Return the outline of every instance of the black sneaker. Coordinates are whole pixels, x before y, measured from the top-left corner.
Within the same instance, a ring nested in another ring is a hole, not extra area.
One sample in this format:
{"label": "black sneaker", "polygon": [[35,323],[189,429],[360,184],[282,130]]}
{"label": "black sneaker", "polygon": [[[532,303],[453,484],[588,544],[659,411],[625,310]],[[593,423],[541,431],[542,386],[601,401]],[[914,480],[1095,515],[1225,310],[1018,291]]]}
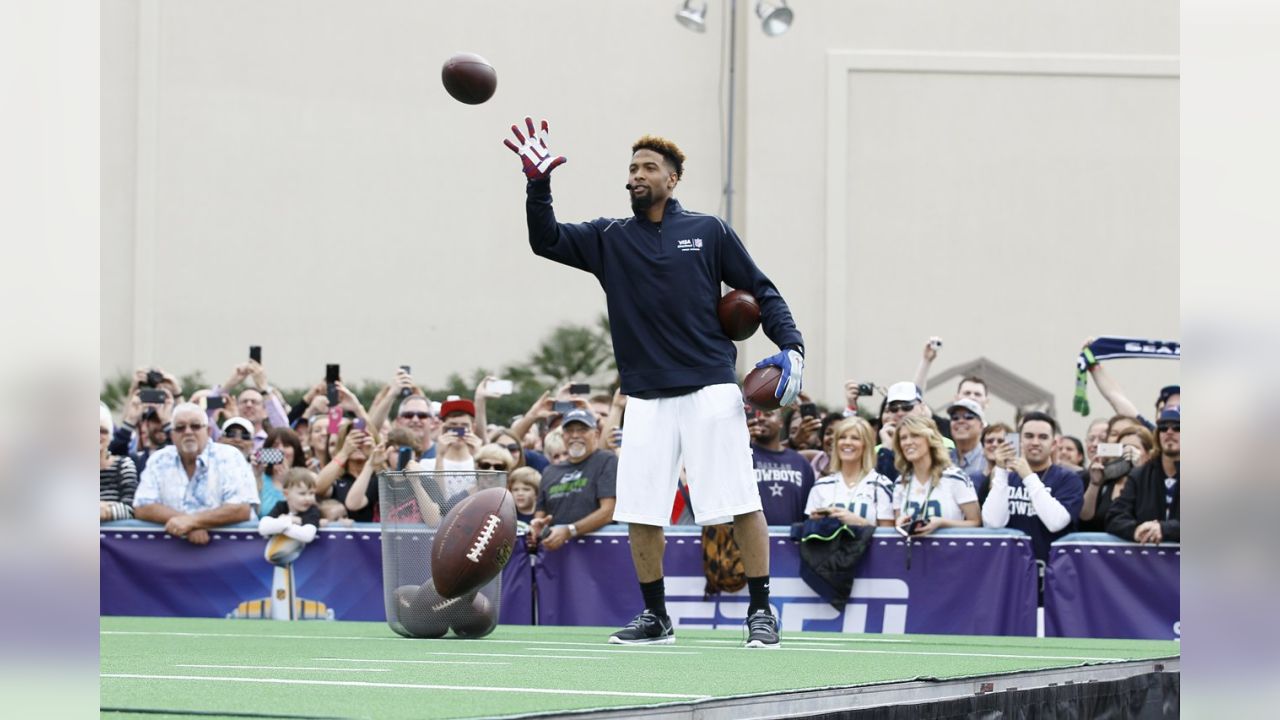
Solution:
{"label": "black sneaker", "polygon": [[777,620],[768,610],[758,610],[745,620],[749,635],[745,647],[750,648],[761,648],[776,649],[780,647],[780,640],[777,628]]}
{"label": "black sneaker", "polygon": [[612,634],[609,639],[609,644],[674,644],[675,640],[673,627],[669,616],[660,617],[646,609],[638,615],[624,628]]}

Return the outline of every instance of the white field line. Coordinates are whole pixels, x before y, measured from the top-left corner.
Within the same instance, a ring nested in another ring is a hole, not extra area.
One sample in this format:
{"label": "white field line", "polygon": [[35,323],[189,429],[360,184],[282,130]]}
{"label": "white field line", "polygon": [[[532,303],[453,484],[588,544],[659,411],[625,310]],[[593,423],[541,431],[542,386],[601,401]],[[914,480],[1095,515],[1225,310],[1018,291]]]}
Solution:
{"label": "white field line", "polygon": [[680,655],[700,655],[701,653],[694,651],[677,651],[648,649],[643,644],[630,649],[596,649],[561,647],[526,647],[524,650],[549,652],[553,651],[584,652],[607,654]]}
{"label": "white field line", "polygon": [[[595,656],[553,655],[504,653],[455,652],[426,651],[414,654],[425,655],[431,655],[477,657],[516,658],[561,659],[591,660],[596,661],[607,660],[607,658]],[[370,662],[426,662],[419,660],[392,660],[370,659],[342,658],[323,657],[312,659],[323,661]]]}
{"label": "white field line", "polygon": [[467,692],[523,693],[566,695],[654,698],[681,700],[697,700],[708,699],[712,696],[682,694],[630,692],[599,690],[595,691],[555,688],[500,687],[484,686],[399,683],[385,683],[358,681],[340,681],[212,676],[160,675],[121,673],[101,673],[101,678],[156,680],[227,682],[266,684],[332,686],[370,688],[444,690],[453,690]]}
{"label": "white field line", "polygon": [[[987,653],[879,650],[861,649],[835,649],[812,647],[797,647],[789,645],[785,635],[782,650],[858,654],[900,654],[905,655],[979,657],[1013,659],[1071,660],[1095,662],[1123,662],[1131,658],[1080,656],[1001,654]],[[400,636],[394,637],[279,635],[263,635],[243,633],[200,633],[157,631],[99,631],[103,634],[215,637],[238,637],[300,639],[400,640]],[[484,639],[490,643],[549,644],[571,646],[595,646],[601,643],[558,641]],[[708,646],[704,649],[723,650],[741,650],[741,641],[717,640],[693,640],[692,642],[732,643],[737,647],[724,647]],[[516,657],[572,658],[572,656],[540,656],[506,655]],[[485,655],[480,653],[426,653],[430,654]],[[603,659],[599,658],[584,657],[572,659]],[[440,642],[455,642],[447,640]]]}
{"label": "white field line", "polygon": [[178,637],[211,637],[273,639],[305,639],[342,640],[363,640],[394,641],[405,640],[400,636],[329,636],[285,634],[227,633],[182,632],[172,631],[116,631],[100,630],[101,635],[171,636]]}
{"label": "white field line", "polygon": [[391,672],[385,668],[359,668],[325,667],[273,666],[226,664],[175,664],[174,667],[183,668],[226,669],[256,669],[298,671],[358,672]]}

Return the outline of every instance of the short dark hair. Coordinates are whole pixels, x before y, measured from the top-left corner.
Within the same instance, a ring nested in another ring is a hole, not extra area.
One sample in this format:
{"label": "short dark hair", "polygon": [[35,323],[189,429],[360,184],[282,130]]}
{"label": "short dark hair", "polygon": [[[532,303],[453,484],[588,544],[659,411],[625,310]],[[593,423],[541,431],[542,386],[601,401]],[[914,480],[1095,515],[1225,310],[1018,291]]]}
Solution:
{"label": "short dark hair", "polygon": [[631,149],[633,154],[642,149],[648,149],[661,155],[674,169],[678,180],[682,178],[685,156],[675,143],[665,138],[649,135],[644,135],[634,143]]}
{"label": "short dark hair", "polygon": [[966,383],[973,383],[982,385],[984,391],[988,391],[988,387],[986,381],[981,377],[970,375],[962,378],[957,385],[957,392]]}
{"label": "short dark hair", "polygon": [[1046,413],[1038,411],[1031,411],[1022,415],[1019,421],[1018,426],[1019,434],[1027,422],[1036,421],[1044,422],[1049,424],[1054,435],[1060,434],[1060,429],[1056,420],[1050,415]]}
{"label": "short dark hair", "polygon": [[1086,456],[1085,448],[1081,440],[1075,436],[1062,436],[1067,442],[1071,443],[1082,458]]}
{"label": "short dark hair", "polygon": [[998,422],[987,426],[981,431],[980,438],[984,443],[988,436],[995,432],[1002,432],[1007,435],[1013,432],[1013,429],[1003,422]]}

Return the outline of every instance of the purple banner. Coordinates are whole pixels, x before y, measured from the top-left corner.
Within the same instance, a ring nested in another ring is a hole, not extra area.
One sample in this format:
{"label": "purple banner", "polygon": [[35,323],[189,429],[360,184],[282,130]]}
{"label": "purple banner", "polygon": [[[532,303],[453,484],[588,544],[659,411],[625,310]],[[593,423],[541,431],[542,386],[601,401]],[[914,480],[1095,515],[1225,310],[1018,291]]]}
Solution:
{"label": "purple banner", "polygon": [[[878,532],[858,571],[847,609],[838,613],[799,579],[799,544],[776,533],[771,538],[771,591],[784,630],[822,630],[856,632],[1032,635],[1035,631],[1035,572],[1028,538],[1013,531],[944,531],[914,544],[908,572],[903,541],[892,530]],[[100,606],[103,615],[135,615],[225,617],[270,596],[274,568],[261,557],[265,542],[249,525],[215,532],[211,544],[199,547],[171,538],[154,525],[126,521],[102,528]],[[572,542],[562,551],[529,555],[519,542],[503,574],[501,623],[532,624],[621,626],[631,619],[641,605],[625,528],[613,527]],[[294,565],[297,597],[315,602],[321,615],[343,620],[384,620],[379,529],[373,525],[322,531]],[[681,627],[738,627],[746,611],[746,590],[704,601],[700,536],[697,528],[676,528],[669,531],[666,567],[669,611]]]}
{"label": "purple banner", "polygon": [[[892,530],[879,530],[856,574],[849,603],[843,612],[836,611],[799,578],[799,545],[794,540],[771,536],[771,597],[784,631],[814,630],[854,632],[1010,635],[1036,635],[1036,571],[1029,538],[1015,531],[943,531],[913,544],[910,570],[906,569],[905,542]],[[539,552],[535,568],[539,624],[623,626],[643,607],[624,529],[611,529],[575,541],[559,552]],[[669,533],[665,562],[667,609],[679,627],[739,627],[746,614],[747,589],[705,600],[700,537],[679,528]]]}
{"label": "purple banner", "polygon": [[[104,615],[227,617],[243,604],[271,597],[274,567],[262,557],[266,541],[250,526],[212,532],[210,544],[200,547],[170,536],[155,526],[142,523],[119,523],[103,527],[100,536],[100,612]],[[385,621],[380,552],[381,536],[376,526],[364,529],[323,530],[293,565],[296,597],[319,602],[334,619]]]}
{"label": "purple banner", "polygon": [[1180,546],[1176,543],[1146,546],[1124,541],[1105,533],[1078,533],[1066,536],[1052,545],[1047,572],[1045,598],[1045,632],[1046,636],[1180,640]]}

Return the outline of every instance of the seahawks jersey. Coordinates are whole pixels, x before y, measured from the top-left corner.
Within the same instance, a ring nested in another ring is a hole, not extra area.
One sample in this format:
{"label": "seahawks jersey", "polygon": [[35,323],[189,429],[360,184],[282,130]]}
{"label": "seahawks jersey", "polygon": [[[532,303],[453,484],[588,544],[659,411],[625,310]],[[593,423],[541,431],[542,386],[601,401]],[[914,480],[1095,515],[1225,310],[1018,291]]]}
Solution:
{"label": "seahawks jersey", "polygon": [[947,520],[964,520],[960,505],[978,502],[977,494],[972,482],[961,469],[953,465],[945,469],[936,487],[927,480],[917,483],[912,472],[906,473],[895,487],[893,504],[895,511],[919,519],[938,517]]}
{"label": "seahawks jersey", "polygon": [[816,481],[809,494],[805,510],[806,516],[818,508],[829,507],[838,507],[847,509],[874,524],[879,520],[894,520],[893,491],[893,484],[891,480],[873,470],[852,486],[847,485],[842,475],[838,473],[826,476]]}

